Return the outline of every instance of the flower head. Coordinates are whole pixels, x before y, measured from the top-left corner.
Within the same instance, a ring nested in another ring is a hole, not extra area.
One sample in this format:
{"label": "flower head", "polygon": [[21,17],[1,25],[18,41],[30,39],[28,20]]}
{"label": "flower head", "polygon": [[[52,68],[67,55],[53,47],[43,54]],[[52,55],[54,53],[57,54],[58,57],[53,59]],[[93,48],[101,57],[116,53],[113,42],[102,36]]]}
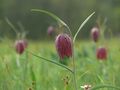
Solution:
{"label": "flower head", "polygon": [[22,54],[27,46],[27,41],[25,40],[17,40],[15,43],[15,47],[16,51],[18,54]]}
{"label": "flower head", "polygon": [[97,47],[96,55],[97,59],[103,60],[107,59],[107,51],[105,47],[99,47],[98,49]]}
{"label": "flower head", "polygon": [[66,57],[72,57],[73,50],[72,49],[72,41],[70,37],[66,34],[59,34],[56,38],[55,42],[57,51],[59,55],[60,59],[64,59]]}
{"label": "flower head", "polygon": [[97,42],[99,38],[100,32],[98,27],[93,27],[91,30],[91,36],[94,42]]}
{"label": "flower head", "polygon": [[47,34],[50,36],[52,36],[55,32],[55,28],[53,26],[49,26],[47,30]]}

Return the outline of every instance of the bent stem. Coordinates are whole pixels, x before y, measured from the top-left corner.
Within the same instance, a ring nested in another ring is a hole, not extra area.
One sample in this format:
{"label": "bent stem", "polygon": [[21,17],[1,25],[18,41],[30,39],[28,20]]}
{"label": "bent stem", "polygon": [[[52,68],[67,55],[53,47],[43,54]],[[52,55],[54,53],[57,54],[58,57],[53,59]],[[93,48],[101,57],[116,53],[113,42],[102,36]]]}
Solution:
{"label": "bent stem", "polygon": [[32,12],[40,12],[50,16],[58,22],[59,27],[64,26],[67,28],[71,36],[72,36],[72,35],[71,31],[69,27],[64,21],[54,14],[45,10],[39,9],[31,9]]}

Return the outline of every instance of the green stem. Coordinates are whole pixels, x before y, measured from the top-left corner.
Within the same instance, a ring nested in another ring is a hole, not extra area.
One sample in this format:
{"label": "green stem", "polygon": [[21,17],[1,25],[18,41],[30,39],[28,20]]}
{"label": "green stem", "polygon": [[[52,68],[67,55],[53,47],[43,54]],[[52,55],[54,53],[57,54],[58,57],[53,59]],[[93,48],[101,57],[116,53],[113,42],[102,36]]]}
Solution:
{"label": "green stem", "polygon": [[72,73],[74,73],[71,69],[64,65],[54,61],[54,60],[47,59],[43,57],[33,54],[35,53],[29,52],[30,53],[34,56],[42,59],[43,60],[47,61],[54,64],[62,67],[66,69]]}
{"label": "green stem", "polygon": [[75,89],[76,90],[78,90],[77,87],[76,74],[76,68],[74,56],[74,44],[73,47],[73,59],[72,57],[73,61],[73,81]]}
{"label": "green stem", "polygon": [[20,55],[18,53],[16,56],[16,63],[18,67],[19,69],[21,65],[20,62]]}
{"label": "green stem", "polygon": [[71,36],[71,38],[72,36],[73,38],[72,33],[68,25],[66,26]]}
{"label": "green stem", "polygon": [[96,86],[91,89],[91,90],[95,90],[103,88],[113,88],[119,90],[120,90],[120,87],[118,87],[107,85],[98,85],[100,86]]}
{"label": "green stem", "polygon": [[73,77],[73,83],[74,81],[75,90],[78,90],[77,87],[76,75],[76,72],[74,70]]}

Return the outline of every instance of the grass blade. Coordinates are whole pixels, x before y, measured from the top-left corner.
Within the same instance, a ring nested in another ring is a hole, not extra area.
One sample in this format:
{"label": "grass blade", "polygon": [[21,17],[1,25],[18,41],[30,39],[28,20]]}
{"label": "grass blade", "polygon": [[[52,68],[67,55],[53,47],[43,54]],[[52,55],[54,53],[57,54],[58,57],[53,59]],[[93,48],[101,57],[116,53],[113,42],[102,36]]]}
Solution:
{"label": "grass blade", "polygon": [[74,43],[78,34],[82,28],[88,21],[95,13],[94,11],[92,14],[88,16],[85,20],[80,26],[75,35],[74,36],[73,41]]}
{"label": "grass blade", "polygon": [[30,71],[32,80],[32,86],[34,89],[35,90],[36,90],[36,77],[32,67],[31,65]]}
{"label": "grass blade", "polygon": [[79,79],[81,79],[84,75],[85,77],[85,73],[86,74],[90,71],[88,71],[84,72],[84,73],[80,75]]}
{"label": "grass blade", "polygon": [[104,81],[100,75],[97,75],[97,76],[100,81],[100,82],[104,84]]}
{"label": "grass blade", "polygon": [[100,86],[96,86],[91,89],[91,90],[95,90],[103,88],[112,88],[116,90],[120,90],[120,87],[117,87],[109,85],[98,85]]}
{"label": "grass blade", "polygon": [[54,61],[54,60],[47,59],[43,57],[33,54],[35,53],[29,52],[30,53],[34,56],[46,61],[47,61],[54,64],[62,67],[73,73],[73,71],[71,69],[64,65]]}

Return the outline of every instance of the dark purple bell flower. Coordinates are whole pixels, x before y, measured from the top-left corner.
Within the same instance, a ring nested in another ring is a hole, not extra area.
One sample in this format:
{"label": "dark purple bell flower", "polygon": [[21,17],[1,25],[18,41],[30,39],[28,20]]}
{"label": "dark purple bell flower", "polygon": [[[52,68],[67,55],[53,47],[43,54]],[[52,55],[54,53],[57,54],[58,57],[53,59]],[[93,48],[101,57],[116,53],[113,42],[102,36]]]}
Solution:
{"label": "dark purple bell flower", "polygon": [[107,58],[107,51],[105,47],[99,47],[98,49],[97,47],[96,55],[97,59],[102,60],[106,60]]}
{"label": "dark purple bell flower", "polygon": [[69,57],[67,58],[72,57],[73,50],[72,49],[72,41],[70,37],[66,34],[59,34],[56,38],[55,42],[57,51],[60,58],[60,59],[64,59],[65,57]]}

